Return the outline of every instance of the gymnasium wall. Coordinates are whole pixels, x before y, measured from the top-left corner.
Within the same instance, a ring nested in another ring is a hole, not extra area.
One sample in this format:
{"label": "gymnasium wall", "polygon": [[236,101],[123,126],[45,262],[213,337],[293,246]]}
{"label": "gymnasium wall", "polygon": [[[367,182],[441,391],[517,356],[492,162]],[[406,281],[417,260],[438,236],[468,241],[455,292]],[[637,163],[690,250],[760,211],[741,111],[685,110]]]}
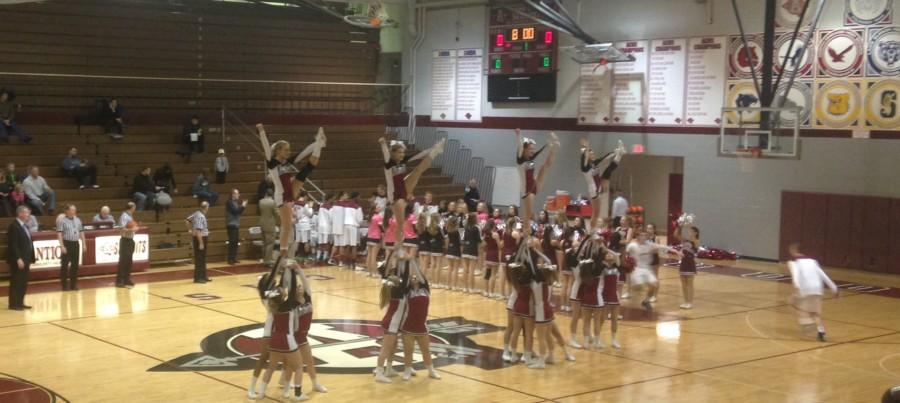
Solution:
{"label": "gymnasium wall", "polygon": [[[899,168],[900,140],[805,137],[801,139],[801,160],[743,160],[717,157],[717,136],[707,134],[558,131],[562,141],[562,154],[549,174],[545,188],[538,201],[558,188],[576,193],[585,191],[585,184],[577,168],[578,137],[588,135],[595,149],[609,151],[619,138],[629,145],[643,143],[647,155],[684,157],[684,210],[696,213],[703,230],[705,244],[736,250],[745,256],[778,259],[781,192],[787,190],[895,197],[900,196],[900,179],[896,176]],[[713,0],[713,24],[706,24],[705,6],[690,0],[644,0],[614,1],[581,1],[583,28],[601,41],[739,33],[729,1]],[[484,47],[487,9],[483,6],[429,11],[427,36],[417,58],[416,83],[416,115],[430,115],[430,75],[431,49]],[[533,118],[559,118],[561,122],[575,121],[578,103],[577,65],[562,55],[559,60],[557,99],[556,104],[483,104],[484,116],[521,118],[521,125],[537,124]],[[513,127],[520,125],[514,119],[473,127],[443,127],[452,138],[459,139],[490,165],[514,166]],[[763,2],[756,0],[738,1],[747,32],[762,31]],[[820,24],[821,28],[841,26],[844,1],[829,1]],[[526,131],[526,135],[545,141],[546,131]],[[894,2],[895,20],[900,14],[900,2]],[[566,2],[572,11],[576,2]],[[570,44],[564,35],[562,46]],[[539,121],[542,127],[549,121]]]}
{"label": "gymnasium wall", "polygon": [[[91,107],[92,99],[100,97],[120,97],[128,111],[214,110],[224,106],[245,111],[328,113],[370,113],[373,89],[369,87],[343,87],[302,84],[221,82],[202,82],[195,79],[362,82],[371,84],[375,79],[379,37],[377,31],[354,28],[333,17],[326,17],[312,11],[236,3],[188,0],[178,1],[57,0],[44,2],[0,6],[0,35],[8,39],[0,44],[3,62],[0,66],[0,85],[15,87],[26,112],[78,110]],[[183,79],[153,81],[130,79],[21,77],[6,73],[43,73],[106,76],[177,77]]]}

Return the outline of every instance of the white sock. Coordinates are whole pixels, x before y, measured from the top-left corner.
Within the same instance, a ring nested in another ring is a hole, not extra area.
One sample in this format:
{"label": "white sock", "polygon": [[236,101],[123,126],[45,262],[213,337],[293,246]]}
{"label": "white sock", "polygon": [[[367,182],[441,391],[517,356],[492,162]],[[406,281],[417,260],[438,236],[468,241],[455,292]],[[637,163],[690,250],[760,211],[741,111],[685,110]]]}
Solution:
{"label": "white sock", "polygon": [[817,331],[821,333],[824,333],[825,331],[824,325],[820,325],[822,324],[818,325],[817,326]]}
{"label": "white sock", "polygon": [[268,383],[264,382],[260,384],[260,388],[258,392],[261,395],[265,395],[267,388]]}
{"label": "white sock", "polygon": [[255,376],[251,378],[251,382],[250,385],[249,390],[254,391],[258,382],[258,378],[259,377]]}

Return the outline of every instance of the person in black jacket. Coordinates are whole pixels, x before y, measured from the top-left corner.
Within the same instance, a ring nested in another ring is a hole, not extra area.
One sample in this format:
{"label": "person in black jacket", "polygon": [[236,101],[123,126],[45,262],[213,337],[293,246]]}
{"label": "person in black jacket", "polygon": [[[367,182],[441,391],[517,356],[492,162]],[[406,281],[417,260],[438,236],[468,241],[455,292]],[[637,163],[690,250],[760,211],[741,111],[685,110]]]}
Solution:
{"label": "person in black jacket", "polygon": [[156,170],[153,176],[153,181],[159,190],[164,191],[172,195],[177,195],[178,193],[177,186],[174,178],[174,174],[171,166],[167,161],[162,167]]}
{"label": "person in black jacket", "polygon": [[161,189],[156,186],[150,176],[151,168],[146,166],[141,172],[141,174],[135,177],[133,184],[133,197],[138,211],[145,210],[146,207],[152,205],[156,196],[156,192]]}
{"label": "person in black jacket", "polygon": [[18,311],[32,308],[24,303],[30,270],[30,266],[35,260],[31,233],[26,224],[30,215],[30,209],[25,206],[19,206],[16,211],[17,218],[9,226],[7,230],[8,247],[7,252],[7,262],[11,271],[10,277],[9,304],[7,308]]}
{"label": "person in black jacket", "polygon": [[465,190],[464,200],[470,212],[476,211],[477,204],[482,200],[480,200],[481,196],[477,187],[477,182],[473,177],[469,182]]}
{"label": "person in black jacket", "polygon": [[188,123],[185,124],[183,128],[183,138],[186,148],[184,152],[178,152],[185,157],[186,162],[190,162],[191,155],[194,153],[203,153],[205,148],[205,138],[199,118],[197,115],[193,115]]}
{"label": "person in black jacket", "polygon": [[105,128],[107,135],[115,139],[119,139],[123,138],[124,123],[123,116],[123,110],[118,104],[118,100],[114,98],[109,100],[100,112],[98,117],[99,121]]}

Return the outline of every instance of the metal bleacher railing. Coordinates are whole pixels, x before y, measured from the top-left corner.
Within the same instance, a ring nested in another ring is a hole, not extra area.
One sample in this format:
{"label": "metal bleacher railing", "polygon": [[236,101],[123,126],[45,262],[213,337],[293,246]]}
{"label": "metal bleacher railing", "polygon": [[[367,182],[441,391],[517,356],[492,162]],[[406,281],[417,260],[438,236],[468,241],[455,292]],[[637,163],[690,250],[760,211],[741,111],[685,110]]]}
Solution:
{"label": "metal bleacher railing", "polygon": [[444,153],[437,157],[433,163],[435,167],[441,168],[442,173],[453,178],[454,183],[461,184],[467,184],[469,180],[473,178],[477,181],[482,200],[491,202],[493,193],[495,168],[487,165],[482,157],[473,157],[471,149],[467,148],[458,140],[448,138],[447,132],[438,130],[433,127],[415,127],[410,131],[411,126],[403,127],[387,127],[388,132],[396,138],[414,146],[419,150],[429,148],[442,139],[446,139]]}

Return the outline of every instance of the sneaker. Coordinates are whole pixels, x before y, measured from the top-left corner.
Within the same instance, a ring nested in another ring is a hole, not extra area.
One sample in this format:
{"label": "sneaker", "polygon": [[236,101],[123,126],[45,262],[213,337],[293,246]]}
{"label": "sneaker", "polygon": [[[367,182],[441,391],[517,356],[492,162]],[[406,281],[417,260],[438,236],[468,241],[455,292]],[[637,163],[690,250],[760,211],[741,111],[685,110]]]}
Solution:
{"label": "sneaker", "polygon": [[542,369],[546,368],[546,363],[543,358],[535,358],[526,365],[530,369]]}
{"label": "sneaker", "polygon": [[657,297],[655,296],[651,296],[649,299],[650,302],[653,303],[657,302]]}
{"label": "sneaker", "polygon": [[293,387],[287,386],[285,387],[284,388],[282,394],[282,398],[287,399],[291,398],[293,393]]}
{"label": "sneaker", "polygon": [[399,375],[398,371],[397,373],[393,367],[394,366],[388,366],[385,371],[385,375],[391,378],[396,377]]}
{"label": "sneaker", "polygon": [[411,368],[407,367],[404,371],[402,378],[405,382],[411,379],[411,377],[415,376],[415,371]]}
{"label": "sneaker", "polygon": [[603,343],[602,338],[600,338],[598,337],[595,341],[593,345],[593,348],[596,350],[602,350],[605,348],[605,344]]}
{"label": "sneaker", "polygon": [[692,309],[692,304],[684,303],[679,306],[681,310],[682,309]]}
{"label": "sneaker", "polygon": [[651,311],[652,311],[653,308],[649,300],[644,300],[641,304],[648,313]]}
{"label": "sneaker", "polygon": [[576,361],[576,359],[574,355],[566,351],[565,356],[566,361]]}
{"label": "sneaker", "polygon": [[568,346],[569,346],[576,349],[581,349],[584,347],[580,344],[579,344],[575,338],[571,338],[568,344]]}
{"label": "sneaker", "polygon": [[442,379],[441,375],[435,370],[433,369],[429,369],[429,377],[432,379],[438,380]]}
{"label": "sneaker", "polygon": [[630,299],[631,297],[629,292],[625,292],[621,295],[621,299]]}
{"label": "sneaker", "polygon": [[301,394],[292,398],[293,401],[306,401],[310,399],[305,393],[301,393]]}
{"label": "sneaker", "polygon": [[443,153],[446,140],[442,138],[430,151],[429,155],[433,159],[438,155],[442,154]]}
{"label": "sneaker", "polygon": [[80,185],[78,189],[80,190],[85,188],[85,187],[84,185]]}
{"label": "sneaker", "polygon": [[374,380],[379,383],[392,383],[392,380],[386,376],[385,375],[382,369],[376,369]]}
{"label": "sneaker", "polygon": [[252,400],[256,400],[260,398],[261,397],[256,391],[252,389],[248,389],[247,395],[248,399]]}
{"label": "sneaker", "polygon": [[99,185],[93,184],[95,185],[90,186],[94,189],[99,189],[100,187]]}
{"label": "sneaker", "polygon": [[516,352],[512,351],[511,351],[509,355],[509,362],[512,364],[519,362],[520,358],[520,357]]}
{"label": "sneaker", "polygon": [[318,392],[321,393],[327,393],[328,391],[326,387],[320,383],[316,382],[314,382],[313,385],[313,389]]}
{"label": "sneaker", "polygon": [[611,342],[611,346],[615,349],[621,349],[621,346],[618,341],[614,338],[613,338]]}
{"label": "sneaker", "polygon": [[323,127],[319,127],[318,131],[315,137],[315,141],[319,143],[320,143],[321,147],[326,147],[327,143],[327,138],[325,134]]}
{"label": "sneaker", "polygon": [[506,350],[504,350],[502,354],[502,358],[503,362],[510,362],[511,358],[510,351]]}
{"label": "sneaker", "polygon": [[546,359],[546,364],[555,364],[556,362],[555,356],[554,356],[553,352],[549,352],[549,353]]}

